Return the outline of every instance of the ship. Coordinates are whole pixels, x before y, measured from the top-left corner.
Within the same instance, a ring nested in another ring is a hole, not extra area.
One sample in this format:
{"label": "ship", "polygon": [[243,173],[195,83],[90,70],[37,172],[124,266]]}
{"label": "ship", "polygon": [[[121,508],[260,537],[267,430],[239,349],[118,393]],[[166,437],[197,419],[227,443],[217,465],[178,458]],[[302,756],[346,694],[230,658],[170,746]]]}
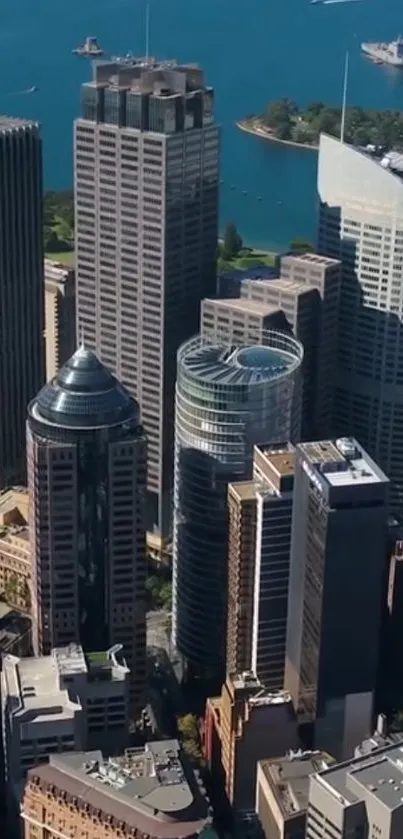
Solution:
{"label": "ship", "polygon": [[92,36],[88,36],[83,44],[73,50],[73,54],[81,56],[94,58],[102,56],[104,54],[104,50],[100,46],[96,37]]}
{"label": "ship", "polygon": [[369,57],[377,63],[388,64],[397,67],[403,68],[403,39],[399,36],[396,40],[389,43],[361,43],[361,50]]}

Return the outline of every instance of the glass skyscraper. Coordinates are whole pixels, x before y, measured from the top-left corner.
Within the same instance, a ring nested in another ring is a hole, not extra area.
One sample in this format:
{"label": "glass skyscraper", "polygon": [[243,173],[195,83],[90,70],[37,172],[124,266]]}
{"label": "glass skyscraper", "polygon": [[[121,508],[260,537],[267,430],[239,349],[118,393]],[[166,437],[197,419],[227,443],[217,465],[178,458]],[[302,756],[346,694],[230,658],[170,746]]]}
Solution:
{"label": "glass skyscraper", "polygon": [[173,643],[189,666],[189,671],[220,672],[224,662],[226,613],[228,528],[227,487],[230,482],[251,477],[253,460],[253,444],[298,439],[300,419],[300,370],[303,354],[302,345],[287,333],[265,332],[263,345],[237,345],[229,340],[213,341],[207,335],[193,338],[179,349],[176,394],[174,507],[173,605]]}

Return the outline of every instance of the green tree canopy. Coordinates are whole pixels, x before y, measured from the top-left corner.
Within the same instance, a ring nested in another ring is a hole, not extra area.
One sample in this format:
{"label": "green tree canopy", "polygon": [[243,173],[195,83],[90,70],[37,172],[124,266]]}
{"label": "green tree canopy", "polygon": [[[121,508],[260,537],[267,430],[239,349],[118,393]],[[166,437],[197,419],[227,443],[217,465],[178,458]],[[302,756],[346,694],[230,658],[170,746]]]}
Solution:
{"label": "green tree canopy", "polygon": [[237,256],[242,248],[243,244],[242,239],[234,223],[231,222],[227,224],[224,234],[223,242],[221,250],[221,255],[224,260],[229,260]]}

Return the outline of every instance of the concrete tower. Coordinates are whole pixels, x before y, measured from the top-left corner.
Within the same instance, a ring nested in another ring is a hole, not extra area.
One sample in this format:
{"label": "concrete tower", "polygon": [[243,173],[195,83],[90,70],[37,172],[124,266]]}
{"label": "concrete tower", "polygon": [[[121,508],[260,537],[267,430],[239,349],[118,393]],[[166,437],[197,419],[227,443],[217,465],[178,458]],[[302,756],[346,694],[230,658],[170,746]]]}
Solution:
{"label": "concrete tower", "polygon": [[181,65],[149,58],[117,63],[97,63],[92,81],[82,87],[82,116],[75,125],[75,191],[77,323],[78,341],[84,333],[85,341],[139,401],[149,441],[148,496],[148,527],[151,547],[159,551],[171,530],[174,414],[174,390],[176,371],[176,353],[182,342],[197,333],[201,298],[215,294],[218,223],[219,129],[214,123],[212,89],[206,86],[203,71],[195,65]]}

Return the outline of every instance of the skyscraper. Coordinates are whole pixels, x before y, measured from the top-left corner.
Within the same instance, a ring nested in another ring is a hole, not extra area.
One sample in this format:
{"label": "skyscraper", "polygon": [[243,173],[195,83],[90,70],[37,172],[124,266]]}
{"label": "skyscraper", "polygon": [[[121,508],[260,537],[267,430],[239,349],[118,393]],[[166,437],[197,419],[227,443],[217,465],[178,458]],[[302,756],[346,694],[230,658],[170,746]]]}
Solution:
{"label": "skyscraper", "polygon": [[45,381],[43,247],[42,216],[42,143],[38,124],[33,122],[0,116],[0,224],[1,234],[0,257],[1,294],[0,315],[0,378],[1,388],[0,411],[0,487],[20,481],[25,474],[25,428],[26,406]]}
{"label": "skyscraper", "polygon": [[300,343],[287,334],[273,331],[265,333],[262,345],[236,344],[233,337],[214,342],[206,335],[196,337],[185,343],[179,350],[176,396],[173,583],[173,638],[175,646],[188,664],[189,671],[223,675],[225,662],[225,642],[227,594],[228,515],[227,500],[228,483],[250,477],[252,473],[254,443],[298,439],[300,416],[300,369],[304,350]]}
{"label": "skyscraper", "polygon": [[284,674],[286,641],[294,471],[294,446],[284,443],[277,446],[264,445],[254,447],[253,478],[247,482],[230,483],[228,491],[229,528],[228,557],[228,593],[226,673],[253,671],[264,685],[271,690],[282,690],[284,683]]}
{"label": "skyscraper", "polygon": [[390,502],[393,508],[401,508],[403,500],[403,326],[403,168],[401,156],[393,152],[383,157],[365,150],[354,148],[332,137],[322,135],[320,142],[318,188],[321,205],[318,243],[321,253],[342,259],[342,275],[338,363],[335,394],[335,433],[340,434],[353,434],[388,475],[391,482]]}
{"label": "skyscraper", "polygon": [[56,375],[61,366],[69,360],[76,347],[75,324],[75,278],[74,269],[49,259],[45,259],[45,320],[46,342],[46,380],[48,381]]}
{"label": "skyscraper", "polygon": [[285,687],[291,693],[300,722],[315,724],[315,743],[341,759],[349,756],[355,746],[371,733],[374,692],[380,643],[384,568],[387,542],[388,479],[353,438],[297,444],[293,508],[285,679]]}
{"label": "skyscraper", "polygon": [[75,126],[75,186],[77,331],[139,401],[149,441],[148,497],[148,529],[164,537],[170,532],[172,499],[174,396],[177,350],[182,342],[197,332],[201,298],[214,294],[218,217],[219,129],[213,122],[213,90],[205,84],[203,72],[195,65],[181,65],[149,59],[96,64],[92,81],[82,87],[82,117]]}
{"label": "skyscraper", "polygon": [[146,439],[141,425],[138,405],[91,351],[80,347],[55,378],[44,387],[29,405],[27,426],[28,482],[32,503],[30,522],[33,557],[33,633],[35,654],[48,654],[52,647],[80,641],[85,650],[104,650],[121,643],[131,674],[134,700],[139,699],[145,682],[145,543],[144,510],[146,478]]}

